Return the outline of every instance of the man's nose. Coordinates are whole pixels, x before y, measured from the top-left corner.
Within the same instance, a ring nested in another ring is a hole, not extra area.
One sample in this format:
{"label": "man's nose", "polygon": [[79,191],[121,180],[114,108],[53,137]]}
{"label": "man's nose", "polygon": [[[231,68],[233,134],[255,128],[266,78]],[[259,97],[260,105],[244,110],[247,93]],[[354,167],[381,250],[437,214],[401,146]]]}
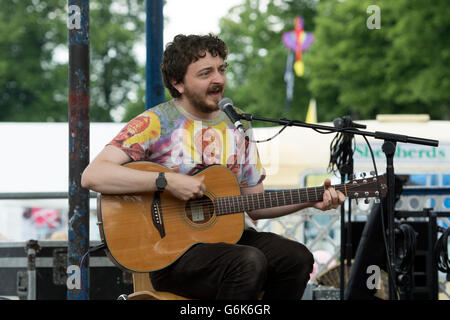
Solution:
{"label": "man's nose", "polygon": [[226,78],[224,73],[219,71],[220,70],[216,70],[213,75],[212,81],[214,82],[212,83],[223,84],[224,84],[226,80]]}

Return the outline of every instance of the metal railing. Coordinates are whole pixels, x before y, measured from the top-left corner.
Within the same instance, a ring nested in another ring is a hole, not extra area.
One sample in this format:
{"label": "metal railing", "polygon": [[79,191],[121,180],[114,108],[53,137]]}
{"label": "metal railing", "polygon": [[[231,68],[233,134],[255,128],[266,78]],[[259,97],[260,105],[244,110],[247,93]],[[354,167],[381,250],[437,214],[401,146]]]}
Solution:
{"label": "metal railing", "polygon": [[[313,252],[321,250],[329,253],[327,261],[315,259],[318,270],[311,279],[313,283],[318,275],[330,268],[331,265],[338,263],[340,256],[340,229],[341,231],[340,221],[341,209],[331,210],[324,212],[311,207],[300,211],[294,214],[278,218],[258,221],[256,227],[261,231],[267,231],[276,233],[303,243]],[[450,212],[450,188],[424,188],[414,187],[412,188],[404,188],[402,195],[396,205],[396,210],[422,211],[423,209],[432,206],[434,211],[445,212]],[[67,199],[69,194],[66,192],[21,192],[17,193],[0,193],[0,200],[27,200],[50,199]],[[352,219],[355,221],[365,221],[367,216],[371,211],[373,200],[371,199],[368,204],[362,203],[352,200]],[[446,288],[444,283],[439,283],[440,291],[450,298],[450,295]],[[96,198],[98,193],[90,191],[89,198]],[[448,218],[443,218],[440,220],[446,220],[448,225]],[[91,211],[97,209],[91,207]]]}
{"label": "metal railing", "polygon": [[[0,193],[0,200],[23,200],[46,199],[67,199],[70,193],[66,192],[12,192],[6,193],[2,192],[4,193]],[[97,193],[91,191],[89,194],[91,199],[92,198],[96,198],[97,197]]]}
{"label": "metal railing", "polygon": [[[340,209],[323,212],[313,208],[307,208],[293,214],[279,218],[267,220],[258,223],[259,230],[274,232],[303,243],[314,253],[318,251],[324,251],[328,252],[324,259],[315,259],[318,270],[313,276],[310,281],[315,282],[317,277],[334,265],[339,263],[340,255],[340,234],[341,226],[340,219],[341,211]],[[396,211],[415,211],[420,212],[427,208],[431,208],[436,212],[450,213],[450,188],[442,187],[404,187],[403,192],[395,207]],[[361,201],[352,200],[352,221],[365,221],[372,208],[374,202],[372,198],[367,205]],[[439,283],[440,294],[441,293],[450,298],[450,293],[446,285],[446,281],[441,279]],[[437,219],[442,225],[450,225],[450,221],[447,217],[442,217]]]}

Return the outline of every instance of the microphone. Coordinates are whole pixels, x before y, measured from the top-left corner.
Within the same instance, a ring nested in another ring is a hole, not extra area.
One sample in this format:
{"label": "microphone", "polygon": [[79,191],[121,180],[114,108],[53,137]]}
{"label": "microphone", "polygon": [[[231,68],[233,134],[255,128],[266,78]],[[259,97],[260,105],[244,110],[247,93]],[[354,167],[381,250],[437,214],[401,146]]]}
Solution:
{"label": "microphone", "polygon": [[240,133],[245,137],[245,133],[243,125],[240,121],[241,117],[235,110],[233,106],[233,103],[231,99],[225,97],[220,100],[218,106],[219,104],[219,107],[228,117]]}
{"label": "microphone", "polygon": [[335,127],[340,129],[347,128],[358,128],[365,129],[366,127],[366,125],[364,125],[353,122],[350,116],[346,116],[342,117],[336,118],[333,120],[333,123]]}

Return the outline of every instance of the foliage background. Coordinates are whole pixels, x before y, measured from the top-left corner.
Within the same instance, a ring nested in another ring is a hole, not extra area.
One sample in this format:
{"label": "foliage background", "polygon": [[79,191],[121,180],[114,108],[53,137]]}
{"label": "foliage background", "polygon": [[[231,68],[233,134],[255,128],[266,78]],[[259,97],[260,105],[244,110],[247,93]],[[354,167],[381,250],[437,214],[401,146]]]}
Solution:
{"label": "foliage background", "polygon": [[[305,119],[308,103],[311,98],[317,99],[318,121],[330,121],[336,117],[350,114],[355,119],[372,119],[379,113],[429,113],[432,119],[450,119],[450,7],[445,0],[391,0],[243,0],[241,4],[231,9],[220,21],[220,34],[230,48],[227,96],[231,97],[236,105],[248,112],[271,118]],[[67,62],[58,59],[58,54],[67,50],[67,0],[0,0],[0,121],[67,121],[68,69]],[[145,38],[145,0],[90,0],[91,121],[127,121],[145,109],[145,73],[135,54],[135,47]],[[295,79],[294,100],[288,110],[286,106],[284,74],[288,52],[280,40],[283,33],[294,29],[293,21],[296,16],[303,16],[305,30],[314,34],[315,42],[304,55],[305,75]],[[369,30],[365,24],[370,14],[366,12],[368,5],[378,5],[381,10],[381,29]]]}

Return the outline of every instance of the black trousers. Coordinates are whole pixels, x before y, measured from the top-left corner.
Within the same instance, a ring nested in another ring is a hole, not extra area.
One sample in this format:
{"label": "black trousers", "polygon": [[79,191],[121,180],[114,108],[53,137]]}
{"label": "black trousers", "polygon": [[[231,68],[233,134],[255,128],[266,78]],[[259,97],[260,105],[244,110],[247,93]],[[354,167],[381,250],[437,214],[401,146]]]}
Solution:
{"label": "black trousers", "polygon": [[237,244],[216,243],[212,244],[196,244],[174,263],[163,269],[149,273],[155,290],[162,291],[167,291],[193,299],[233,299],[237,300],[250,299],[257,299],[261,292],[264,291],[263,299],[301,299],[313,268],[314,258],[308,249],[302,244],[268,232],[259,232],[253,229],[246,229]]}

